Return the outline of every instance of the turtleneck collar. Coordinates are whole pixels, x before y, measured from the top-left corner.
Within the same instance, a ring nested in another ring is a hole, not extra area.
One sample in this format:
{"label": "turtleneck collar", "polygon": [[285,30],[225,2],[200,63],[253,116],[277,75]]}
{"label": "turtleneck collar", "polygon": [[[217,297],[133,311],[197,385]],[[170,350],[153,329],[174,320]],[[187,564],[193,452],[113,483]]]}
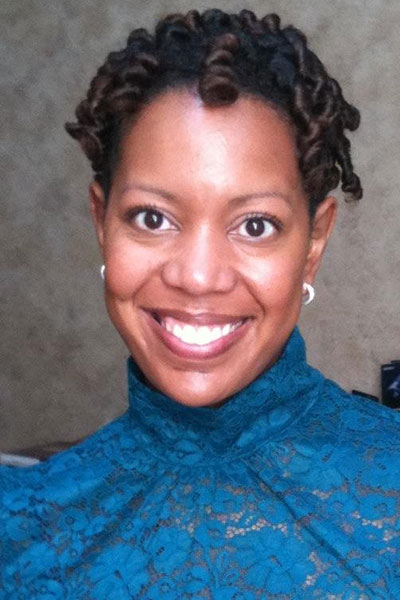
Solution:
{"label": "turtleneck collar", "polygon": [[132,358],[128,359],[129,412],[132,425],[140,430],[140,434],[153,452],[164,458],[186,464],[207,463],[213,460],[227,459],[253,451],[258,446],[275,437],[313,404],[317,397],[322,377],[319,373],[307,365],[304,341],[296,327],[288,340],[278,361],[247,386],[232,396],[218,408],[185,406],[175,401],[147,385],[142,373]]}

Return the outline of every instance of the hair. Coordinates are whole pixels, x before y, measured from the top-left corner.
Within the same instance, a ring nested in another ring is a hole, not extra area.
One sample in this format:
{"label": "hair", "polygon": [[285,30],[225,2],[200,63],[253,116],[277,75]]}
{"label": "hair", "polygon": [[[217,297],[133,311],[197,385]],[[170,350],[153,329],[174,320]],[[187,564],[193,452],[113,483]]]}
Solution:
{"label": "hair", "polygon": [[216,107],[233,104],[240,95],[250,95],[261,99],[287,116],[294,127],[300,171],[302,175],[304,189],[309,199],[310,215],[314,214],[319,203],[341,182],[346,199],[358,199],[363,196],[359,178],[353,170],[349,141],[344,130],[354,131],[359,126],[360,118],[359,111],[344,99],[341,88],[335,79],[330,77],[320,60],[308,47],[305,35],[293,26],[281,27],[277,14],[269,14],[259,20],[250,10],[243,10],[238,14],[228,14],[215,8],[201,13],[193,9],[186,14],[170,14],[157,23],[153,34],[142,28],[133,30],[128,38],[126,47],[120,51],[111,52],[92,80],[86,97],[76,108],[77,123],[66,123],[67,132],[79,142],[84,152],[91,162],[95,179],[102,187],[107,199],[111,187],[113,172],[118,160],[118,150],[122,125],[139,114],[140,109],[161,92],[178,87],[194,87],[205,105]]}

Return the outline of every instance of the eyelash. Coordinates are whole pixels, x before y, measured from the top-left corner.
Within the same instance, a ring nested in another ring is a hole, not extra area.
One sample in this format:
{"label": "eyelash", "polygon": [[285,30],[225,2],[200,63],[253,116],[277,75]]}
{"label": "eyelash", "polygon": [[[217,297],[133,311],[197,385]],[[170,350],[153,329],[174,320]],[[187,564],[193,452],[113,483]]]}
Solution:
{"label": "eyelash", "polygon": [[163,214],[162,210],[154,204],[150,204],[140,205],[135,207],[127,211],[127,219],[130,220],[135,217],[135,216],[141,212],[150,211],[155,211],[160,213]]}
{"label": "eyelash", "polygon": [[[265,213],[252,212],[247,214],[242,217],[240,223],[234,228],[236,228],[243,224],[247,221],[251,219],[258,218],[268,222],[274,226],[279,233],[283,229],[283,225],[281,221],[276,217],[269,214]],[[141,205],[134,208],[128,211],[127,216],[127,220],[129,223],[134,219],[141,213],[149,211],[153,211],[159,214],[164,218],[171,222],[171,220],[157,205],[148,203],[150,204]],[[254,238],[256,240],[259,238],[255,235]],[[251,236],[248,237],[251,239]]]}
{"label": "eyelash", "polygon": [[283,229],[283,225],[281,221],[276,217],[266,213],[254,212],[245,215],[241,218],[240,225],[251,219],[260,219],[266,221],[271,224],[276,228],[278,232]]}
{"label": "eyelash", "polygon": [[130,223],[141,213],[150,212],[154,212],[160,214],[164,218],[171,222],[171,219],[157,206],[153,204],[144,204],[146,205],[141,205],[129,210],[126,216],[126,220]]}

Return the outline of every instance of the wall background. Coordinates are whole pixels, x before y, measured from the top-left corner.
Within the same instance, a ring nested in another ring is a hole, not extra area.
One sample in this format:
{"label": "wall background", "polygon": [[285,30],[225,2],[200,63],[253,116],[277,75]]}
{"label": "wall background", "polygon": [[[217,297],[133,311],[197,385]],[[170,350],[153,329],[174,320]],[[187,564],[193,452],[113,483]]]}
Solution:
{"label": "wall background", "polygon": [[169,12],[216,6],[234,12],[246,6],[260,15],[276,10],[285,24],[292,22],[307,33],[312,46],[344,88],[346,97],[362,110],[362,127],[354,136],[354,162],[364,184],[365,197],[358,206],[341,204],[339,222],[317,280],[317,299],[304,309],[301,323],[308,345],[309,361],[349,390],[353,388],[379,395],[379,364],[400,357],[400,222],[398,192],[400,176],[400,59],[400,3],[396,0],[274,0],[189,2],[174,0],[0,0],[1,111],[0,154],[1,173],[0,231],[1,247],[1,332],[0,451],[16,451],[32,445],[84,437],[122,412],[126,405],[125,378],[125,348],[108,321],[102,298],[102,285],[99,275],[100,260],[88,212],[87,191],[91,170],[77,146],[64,132],[62,123],[73,118],[74,107],[82,97],[92,76],[109,51],[121,48],[132,27],[151,26],[155,19]]}

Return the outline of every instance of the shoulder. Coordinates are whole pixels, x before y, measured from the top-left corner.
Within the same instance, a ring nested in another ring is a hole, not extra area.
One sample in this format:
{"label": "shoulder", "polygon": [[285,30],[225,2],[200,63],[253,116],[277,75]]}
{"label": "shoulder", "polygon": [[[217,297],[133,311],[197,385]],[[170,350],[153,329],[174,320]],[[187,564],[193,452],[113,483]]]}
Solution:
{"label": "shoulder", "polygon": [[26,509],[32,505],[33,498],[36,506],[42,502],[68,502],[69,499],[82,493],[83,488],[89,489],[95,486],[117,467],[129,462],[127,456],[133,453],[137,446],[133,437],[128,435],[129,425],[128,415],[126,413],[119,418],[103,427],[79,444],[55,455],[40,463],[30,467],[24,468],[5,466],[0,467],[0,482],[1,496],[0,509],[19,510],[25,505]]}
{"label": "shoulder", "polygon": [[400,414],[395,411],[369,399],[347,393],[339,386],[331,380],[324,378],[317,399],[303,424],[302,435],[315,439],[321,453],[326,455],[327,464],[333,460],[342,473],[363,485],[400,490]]}
{"label": "shoulder", "polygon": [[[374,438],[378,438],[383,435],[387,440],[390,435],[400,440],[400,413],[368,398],[361,397],[347,392],[334,382],[324,377],[324,382],[322,390],[322,397],[326,402],[320,408],[326,412],[336,412],[338,421],[342,431],[346,430],[357,431],[369,431]],[[364,435],[364,438],[368,444],[368,438]]]}

